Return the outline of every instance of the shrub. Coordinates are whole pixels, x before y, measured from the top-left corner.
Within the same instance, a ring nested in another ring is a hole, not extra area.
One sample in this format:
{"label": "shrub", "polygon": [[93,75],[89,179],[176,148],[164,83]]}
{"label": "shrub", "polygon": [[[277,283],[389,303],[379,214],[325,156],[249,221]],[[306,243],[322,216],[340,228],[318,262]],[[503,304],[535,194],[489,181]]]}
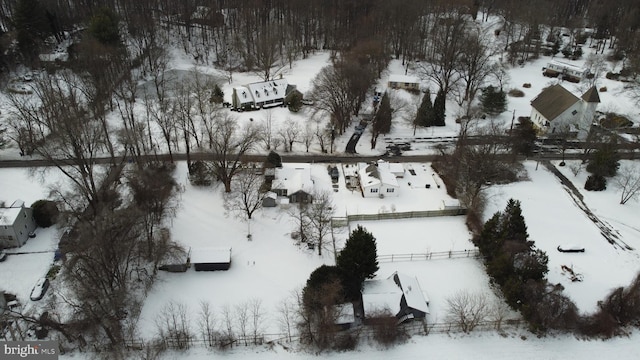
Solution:
{"label": "shrub", "polygon": [[285,104],[287,104],[289,111],[295,113],[299,112],[302,107],[303,103],[302,102],[303,98],[301,93],[297,91],[292,91],[285,99]]}
{"label": "shrub", "polygon": [[524,83],[523,86],[525,88],[531,88],[531,83]]}
{"label": "shrub", "polygon": [[203,161],[194,161],[189,166],[189,179],[192,185],[201,186],[208,186],[212,184],[213,174],[211,170],[207,164]]}
{"label": "shrub", "polygon": [[45,228],[49,227],[53,225],[57,222],[59,214],[59,210],[56,203],[54,201],[46,200],[39,200],[32,204],[33,216],[36,223],[39,227]]}
{"label": "shrub", "polygon": [[508,93],[509,96],[514,97],[524,97],[525,95],[526,94],[522,91],[518,89],[511,89]]}
{"label": "shrub", "polygon": [[607,92],[607,88],[608,87],[604,86],[598,89],[600,90],[598,91],[603,92]]}
{"label": "shrub", "polygon": [[602,191],[606,189],[606,179],[604,176],[598,175],[590,175],[587,179],[584,188],[589,191]]}
{"label": "shrub", "polygon": [[388,347],[404,339],[404,334],[402,330],[398,325],[398,320],[390,311],[386,310],[381,312],[375,313],[367,319],[367,324],[371,326],[373,331],[373,337],[377,342],[385,347]]}

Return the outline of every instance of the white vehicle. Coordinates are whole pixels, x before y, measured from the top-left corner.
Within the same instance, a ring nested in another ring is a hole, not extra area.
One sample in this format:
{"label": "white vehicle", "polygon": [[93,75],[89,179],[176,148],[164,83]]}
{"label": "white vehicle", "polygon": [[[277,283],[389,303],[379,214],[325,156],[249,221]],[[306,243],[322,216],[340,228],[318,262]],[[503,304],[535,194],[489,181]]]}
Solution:
{"label": "white vehicle", "polygon": [[49,280],[46,278],[40,278],[34,287],[29,298],[33,301],[37,301],[43,298],[49,286]]}

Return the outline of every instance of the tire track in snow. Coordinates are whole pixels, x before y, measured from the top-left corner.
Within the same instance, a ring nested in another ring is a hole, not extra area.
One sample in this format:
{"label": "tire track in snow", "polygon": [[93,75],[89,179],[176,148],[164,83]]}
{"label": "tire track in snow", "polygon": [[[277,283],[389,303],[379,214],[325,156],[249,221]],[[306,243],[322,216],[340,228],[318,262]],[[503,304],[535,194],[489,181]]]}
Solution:
{"label": "tire track in snow", "polygon": [[621,234],[612,225],[607,222],[602,220],[592,212],[584,201],[583,196],[570,180],[565,176],[553,165],[548,161],[542,161],[543,165],[553,174],[558,178],[563,188],[569,195],[577,207],[582,210],[585,214],[598,228],[602,236],[612,245],[623,250],[634,250],[634,248],[630,246],[622,240]]}

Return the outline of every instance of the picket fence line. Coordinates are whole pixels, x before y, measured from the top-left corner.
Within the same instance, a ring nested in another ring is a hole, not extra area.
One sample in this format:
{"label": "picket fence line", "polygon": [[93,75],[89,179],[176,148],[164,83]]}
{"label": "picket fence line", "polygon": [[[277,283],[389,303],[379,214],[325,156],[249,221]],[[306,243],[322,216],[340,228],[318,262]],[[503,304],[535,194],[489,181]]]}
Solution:
{"label": "picket fence line", "polygon": [[[231,338],[224,336],[217,336],[210,339],[193,337],[187,338],[168,338],[148,340],[140,339],[129,339],[124,341],[125,348],[130,351],[139,351],[149,347],[160,350],[172,349],[182,350],[197,346],[223,349],[241,346],[258,346],[273,343],[291,343],[300,341],[300,335],[279,334],[266,334],[255,336]],[[453,333],[463,333],[458,323],[452,322],[429,323],[420,321],[414,321],[399,325],[400,330],[410,336],[426,336],[430,334]],[[483,331],[499,331],[520,329],[527,325],[523,319],[503,319],[479,322],[470,332]],[[376,331],[375,327],[368,326],[359,326],[348,330],[341,331],[337,335],[343,334],[347,335],[352,334],[369,338],[374,338]],[[93,349],[99,351],[101,349]]]}
{"label": "picket fence line", "polygon": [[481,256],[477,249],[467,249],[469,250],[450,251],[434,252],[422,253],[400,254],[378,255],[377,259],[379,263],[384,262],[392,262],[415,261],[420,261],[440,259],[465,258],[471,257],[472,258],[477,258]]}

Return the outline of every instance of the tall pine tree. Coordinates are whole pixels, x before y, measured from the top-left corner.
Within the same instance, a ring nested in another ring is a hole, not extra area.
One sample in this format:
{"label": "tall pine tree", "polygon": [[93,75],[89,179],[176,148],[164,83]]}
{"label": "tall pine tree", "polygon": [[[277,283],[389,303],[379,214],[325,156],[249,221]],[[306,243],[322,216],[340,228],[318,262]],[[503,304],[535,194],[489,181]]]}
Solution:
{"label": "tall pine tree", "polygon": [[445,126],[446,96],[443,89],[440,89],[437,94],[433,106],[433,125],[438,126]]}
{"label": "tall pine tree", "polygon": [[378,110],[375,115],[373,120],[372,127],[372,131],[371,148],[374,149],[376,145],[378,136],[381,134],[386,134],[390,132],[391,126],[392,110],[391,110],[389,97],[387,92],[385,92],[381,100]]}
{"label": "tall pine tree", "polygon": [[364,280],[368,278],[373,278],[379,268],[377,258],[377,249],[375,237],[364,228],[359,225],[350,235],[343,250],[339,253],[336,263],[342,274],[343,278],[342,283],[346,297],[351,300],[356,300],[360,297],[360,293]]}
{"label": "tall pine tree", "polygon": [[507,104],[506,95],[501,88],[498,92],[493,86],[489,86],[483,90],[480,100],[483,111],[490,115],[495,116],[505,111]]}
{"label": "tall pine tree", "polygon": [[428,127],[433,125],[433,103],[432,105],[430,90],[427,89],[423,97],[420,105],[416,114],[414,121],[414,128],[417,126]]}

